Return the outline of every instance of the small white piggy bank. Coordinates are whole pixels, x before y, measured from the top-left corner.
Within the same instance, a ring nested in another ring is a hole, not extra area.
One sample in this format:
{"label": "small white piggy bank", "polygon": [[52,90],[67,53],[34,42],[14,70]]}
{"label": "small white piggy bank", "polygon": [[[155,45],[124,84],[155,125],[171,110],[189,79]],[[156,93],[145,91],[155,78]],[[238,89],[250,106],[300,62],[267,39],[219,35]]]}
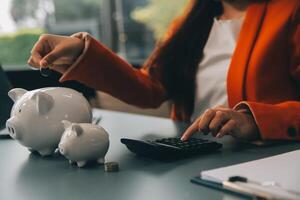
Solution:
{"label": "small white piggy bank", "polygon": [[89,104],[82,94],[72,89],[57,87],[47,88],[43,88],[30,91],[24,90],[26,89],[17,88],[10,90],[8,94],[15,103],[14,104],[11,113],[11,117],[7,120],[6,125],[11,137],[17,140],[31,151],[36,151],[43,156],[49,155],[53,153],[57,147],[62,135],[64,131],[64,127],[61,121],[64,120],[68,120],[74,122],[88,123],[92,121],[92,112]]}
{"label": "small white piggy bank", "polygon": [[104,158],[108,150],[109,144],[109,137],[107,132],[100,126],[95,124],[85,123],[72,123],[68,121],[64,120],[63,123],[65,128],[65,132],[64,132],[59,144],[59,152],[63,155],[68,159],[70,163],[76,162],[78,167],[82,167],[89,161],[96,161],[100,164],[104,164]]}

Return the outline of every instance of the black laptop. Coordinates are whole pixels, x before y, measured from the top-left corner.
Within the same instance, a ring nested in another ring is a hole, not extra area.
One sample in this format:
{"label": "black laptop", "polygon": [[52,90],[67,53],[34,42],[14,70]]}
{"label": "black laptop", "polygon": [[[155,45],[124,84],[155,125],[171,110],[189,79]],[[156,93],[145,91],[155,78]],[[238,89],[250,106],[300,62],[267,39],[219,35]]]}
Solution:
{"label": "black laptop", "polygon": [[7,129],[6,131],[5,128],[6,121],[10,116],[10,112],[13,105],[13,101],[8,97],[8,92],[12,87],[4,71],[0,64],[0,135],[7,135],[8,133]]}

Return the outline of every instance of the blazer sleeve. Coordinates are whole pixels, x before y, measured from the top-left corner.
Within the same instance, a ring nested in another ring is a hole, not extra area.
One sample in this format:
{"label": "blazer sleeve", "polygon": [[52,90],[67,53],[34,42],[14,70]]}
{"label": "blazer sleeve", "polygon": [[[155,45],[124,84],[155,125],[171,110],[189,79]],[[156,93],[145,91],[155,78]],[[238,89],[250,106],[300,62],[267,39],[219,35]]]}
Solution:
{"label": "blazer sleeve", "polygon": [[160,80],[160,75],[158,69],[149,68],[153,70],[145,69],[136,69],[128,63],[87,33],[78,33],[72,36],[85,40],[85,47],[83,52],[74,63],[63,75],[59,81],[62,82],[69,80],[76,80],[95,89],[105,92],[129,104],[130,104],[145,108],[154,108],[160,106],[167,98],[165,90]]}
{"label": "blazer sleeve", "polygon": [[[262,140],[275,140],[279,139],[292,140],[300,140],[300,101],[292,101],[284,102],[273,105],[255,102],[242,102],[236,105],[234,109],[239,109],[247,107],[251,111],[254,118],[259,129],[261,136]],[[297,85],[299,95],[300,97],[300,10],[299,3],[297,8],[296,8],[291,21],[290,38],[291,59],[290,72],[291,76],[294,80]]]}

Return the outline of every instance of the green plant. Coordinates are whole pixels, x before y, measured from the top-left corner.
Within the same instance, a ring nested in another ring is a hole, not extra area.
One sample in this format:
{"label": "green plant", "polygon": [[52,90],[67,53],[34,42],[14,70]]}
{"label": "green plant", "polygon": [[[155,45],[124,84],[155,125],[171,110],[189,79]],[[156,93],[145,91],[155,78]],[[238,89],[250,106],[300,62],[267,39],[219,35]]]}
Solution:
{"label": "green plant", "polygon": [[33,46],[38,39],[39,37],[44,31],[40,29],[24,29],[12,34],[8,34],[0,36],[0,62],[4,64],[22,64],[26,63],[30,55],[30,52]]}

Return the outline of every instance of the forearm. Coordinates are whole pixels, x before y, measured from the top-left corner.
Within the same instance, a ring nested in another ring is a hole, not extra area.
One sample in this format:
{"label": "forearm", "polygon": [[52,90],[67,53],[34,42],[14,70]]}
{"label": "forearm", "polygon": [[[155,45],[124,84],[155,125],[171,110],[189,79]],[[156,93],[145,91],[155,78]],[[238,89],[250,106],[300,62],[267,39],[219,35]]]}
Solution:
{"label": "forearm", "polygon": [[61,82],[69,80],[76,80],[98,90],[100,90],[120,99],[125,102],[131,104],[141,107],[158,107],[163,101],[167,99],[164,87],[156,77],[152,77],[145,71],[139,70],[134,68],[128,63],[92,37],[87,34],[78,34],[78,36],[85,40],[85,48],[83,52],[70,68],[64,73],[60,80]]}

